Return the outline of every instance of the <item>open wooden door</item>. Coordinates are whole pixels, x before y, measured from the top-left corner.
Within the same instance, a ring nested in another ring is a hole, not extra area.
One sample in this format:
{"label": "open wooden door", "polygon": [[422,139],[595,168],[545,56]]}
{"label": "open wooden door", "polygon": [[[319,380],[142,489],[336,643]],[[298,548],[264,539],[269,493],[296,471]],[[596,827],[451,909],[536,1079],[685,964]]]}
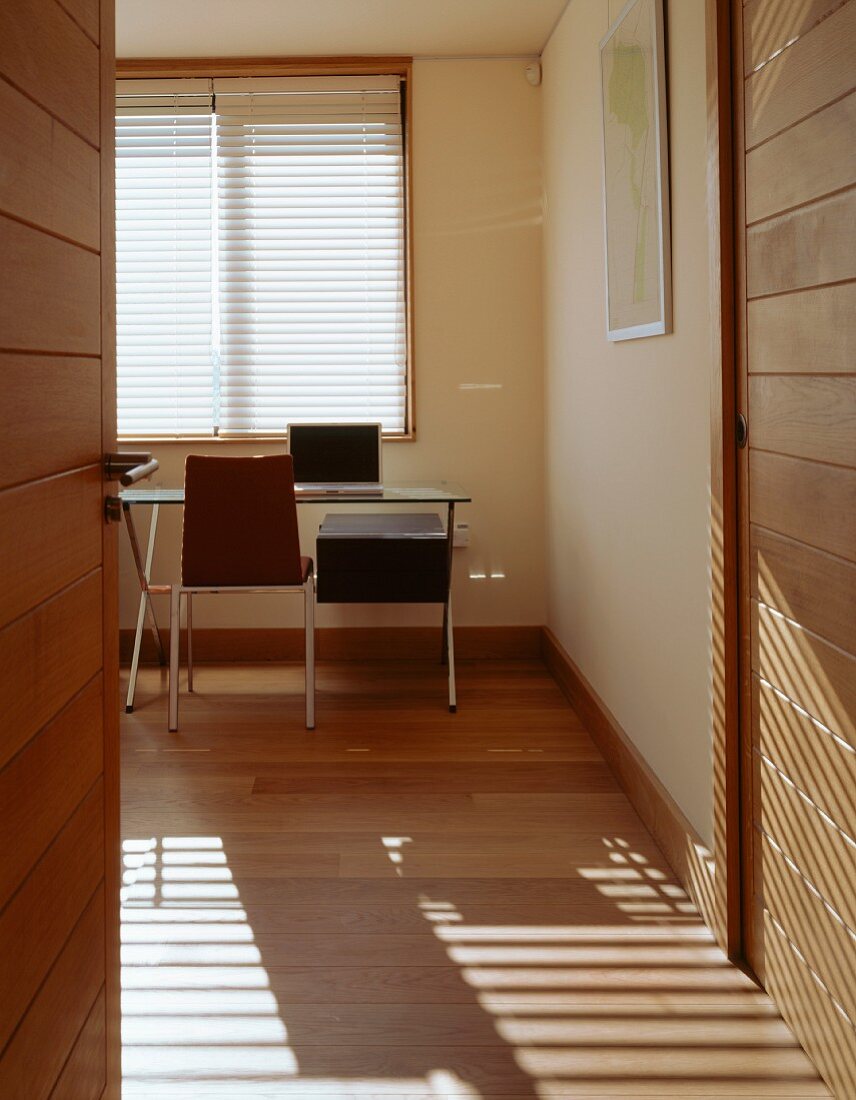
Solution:
{"label": "open wooden door", "polygon": [[856,119],[856,0],[735,0],[735,158],[738,170],[737,299],[740,408],[748,423],[748,445],[742,453],[742,571],[744,639],[744,802],[749,810],[746,834],[751,879],[746,895],[747,957],[837,1096],[856,1096],[856,618]]}
{"label": "open wooden door", "polygon": [[0,558],[0,1095],[6,1100],[91,1100],[118,1096],[118,745],[116,528],[105,523],[104,497],[117,487],[104,481],[102,454],[114,449],[113,2],[95,0],[5,0],[0,6]]}

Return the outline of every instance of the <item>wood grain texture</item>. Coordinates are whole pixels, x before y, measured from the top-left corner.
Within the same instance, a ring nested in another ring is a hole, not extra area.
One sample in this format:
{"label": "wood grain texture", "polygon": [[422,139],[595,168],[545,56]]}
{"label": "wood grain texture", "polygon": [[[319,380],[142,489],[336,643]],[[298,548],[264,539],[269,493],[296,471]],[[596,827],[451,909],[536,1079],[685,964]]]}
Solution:
{"label": "wood grain texture", "polygon": [[833,913],[821,897],[770,842],[769,838],[764,837],[765,893],[770,911],[776,912],[778,921],[791,943],[798,943],[808,966],[816,973],[823,974],[833,996],[852,1020],[856,1018],[856,987],[852,981],[856,960],[856,934],[843,923],[838,915]]}
{"label": "wood grain texture", "polygon": [[751,148],[853,90],[852,58],[856,49],[856,5],[849,1],[746,80],[745,111],[746,150]]}
{"label": "wood grain texture", "polygon": [[49,1100],[99,1100],[105,1087],[105,1067],[106,1023],[105,996],[103,990],[98,996],[80,1033]]}
{"label": "wood grain texture", "polygon": [[66,1061],[73,1049],[103,982],[104,902],[103,891],[99,889],[92,898],[73,930],[53,968],[40,989],[0,1059],[0,1095],[21,1100],[47,1100]]}
{"label": "wood grain texture", "polygon": [[851,189],[760,223],[750,228],[747,237],[748,294],[750,298],[856,278],[856,260],[850,236],[852,224],[856,218],[856,190]]}
{"label": "wood grain texture", "polygon": [[[458,715],[443,715],[432,704],[444,671],[434,662],[393,662],[320,664],[318,727],[310,736],[301,726],[300,665],[203,669],[200,694],[188,697],[181,734],[166,733],[158,670],[142,669],[139,709],[124,717],[127,893],[123,910],[126,1100],[204,1096],[212,1076],[221,1076],[239,1096],[242,1078],[283,1097],[384,1095],[403,1100],[429,1100],[442,1066],[461,1094],[534,1100],[569,1079],[575,1096],[813,1096],[826,1091],[759,988],[727,961],[624,796],[590,787],[590,760],[573,760],[581,725],[540,662],[476,662],[460,668]],[[569,759],[532,764],[569,738]],[[316,863],[314,875],[291,873],[297,856]],[[235,798],[238,804],[213,802],[195,823],[192,809],[218,797]]]}
{"label": "wood grain texture", "polygon": [[856,660],[850,655],[768,609],[760,608],[753,601],[752,648],[752,668],[790,698],[795,700],[809,713],[856,749]]}
{"label": "wood grain texture", "polygon": [[852,467],[856,467],[856,377],[763,375],[750,378],[751,444],[757,448],[810,459]]}
{"label": "wood grain texture", "polygon": [[753,571],[752,595],[798,624],[856,656],[856,565],[753,525],[750,530]]}
{"label": "wood grain texture", "polygon": [[62,471],[100,462],[100,365],[99,360],[60,356],[41,356],[0,353],[0,489]]}
{"label": "wood grain texture", "polygon": [[100,33],[100,21],[101,17],[99,0],[58,0],[64,9],[96,45],[99,43]]}
{"label": "wood grain texture", "polygon": [[100,238],[98,218],[99,153],[10,85],[0,82],[0,127],[17,152],[0,178],[0,211],[94,249],[99,248]]}
{"label": "wood grain texture", "polygon": [[753,491],[750,502],[750,522],[852,561],[856,561],[856,471],[751,449],[749,460]]}
{"label": "wood grain texture", "polygon": [[8,271],[15,271],[15,279],[6,278],[0,286],[0,327],[4,348],[10,350],[56,352],[81,355],[98,355],[100,346],[99,288],[100,284],[99,257],[93,253],[0,215],[0,250]]}
{"label": "wood grain texture", "polygon": [[96,678],[0,772],[0,804],[5,808],[0,823],[0,848],[5,854],[0,868],[0,909],[4,905],[91,788],[102,771],[101,678]]}
{"label": "wood grain texture", "polygon": [[750,152],[746,159],[747,187],[747,219],[750,224],[852,185],[856,177],[856,155],[852,143],[838,141],[838,134],[856,131],[856,95],[850,94]]}
{"label": "wood grain texture", "polygon": [[97,567],[101,560],[101,521],[103,474],[100,464],[80,471],[48,478],[0,493],[0,574],[5,578],[0,592],[0,628]]}
{"label": "wood grain texture", "polygon": [[784,296],[755,300],[748,303],[748,347],[749,373],[856,373],[856,282],[846,284],[805,290]]}
{"label": "wood grain texture", "polygon": [[102,660],[101,615],[101,572],[95,572],[0,631],[0,767],[4,764],[100,670]]}
{"label": "wood grain texture", "polygon": [[55,961],[103,876],[103,797],[100,782],[93,789],[55,839],[16,894],[0,914],[0,935],[4,944],[14,945],[14,950],[5,950],[0,965],[0,1049],[5,1045]]}
{"label": "wood grain texture", "polygon": [[856,1034],[850,1024],[843,1018],[825,989],[821,986],[787,939],[770,918],[770,914],[765,914],[765,936],[771,961],[770,988],[778,1003],[783,1006],[786,1019],[801,1036],[812,1058],[830,1083],[836,1097],[856,1096]]}
{"label": "wood grain texture", "polygon": [[847,830],[856,819],[856,752],[819,723],[807,716],[783,695],[767,685],[756,681],[755,703],[759,750],[824,812]]}
{"label": "wood grain texture", "polygon": [[819,23],[837,10],[847,0],[748,0],[744,8],[743,64],[745,73],[749,73],[772,58],[782,50],[791,46]]}
{"label": "wood grain texture", "polygon": [[99,50],[55,0],[29,0],[26,4],[8,3],[0,6],[0,39],[4,44],[2,67],[7,79],[20,90],[97,149],[99,145]]}
{"label": "wood grain texture", "polygon": [[822,815],[801,793],[766,761],[761,762],[761,804],[756,822],[764,831],[794,863],[800,871],[850,928],[856,928],[856,847],[831,820]]}

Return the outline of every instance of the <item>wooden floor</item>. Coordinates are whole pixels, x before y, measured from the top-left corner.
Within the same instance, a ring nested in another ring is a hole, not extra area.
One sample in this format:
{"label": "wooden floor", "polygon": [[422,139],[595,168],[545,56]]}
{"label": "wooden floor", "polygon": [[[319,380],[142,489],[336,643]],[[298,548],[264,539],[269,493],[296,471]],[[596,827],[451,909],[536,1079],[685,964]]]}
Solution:
{"label": "wooden floor", "polygon": [[123,942],[125,1100],[372,1100],[445,1098],[816,1097],[829,1095],[767,998],[721,954],[554,682],[540,664],[485,662],[459,668],[459,714],[446,713],[442,670],[429,664],[400,662],[320,667],[317,731],[302,728],[301,670],[293,666],[198,668],[194,696],[183,695],[179,734],[166,733],[165,684],[158,669],[142,673],[136,712],[123,720],[125,888]]}

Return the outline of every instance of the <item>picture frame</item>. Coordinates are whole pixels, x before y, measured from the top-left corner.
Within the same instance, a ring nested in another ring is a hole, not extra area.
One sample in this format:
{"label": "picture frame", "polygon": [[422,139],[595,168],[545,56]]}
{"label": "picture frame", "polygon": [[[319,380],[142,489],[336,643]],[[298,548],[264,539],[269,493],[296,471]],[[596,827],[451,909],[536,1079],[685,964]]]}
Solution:
{"label": "picture frame", "polygon": [[671,248],[664,8],[664,0],[628,0],[600,44],[603,148],[603,186],[607,339],[614,342],[672,332]]}

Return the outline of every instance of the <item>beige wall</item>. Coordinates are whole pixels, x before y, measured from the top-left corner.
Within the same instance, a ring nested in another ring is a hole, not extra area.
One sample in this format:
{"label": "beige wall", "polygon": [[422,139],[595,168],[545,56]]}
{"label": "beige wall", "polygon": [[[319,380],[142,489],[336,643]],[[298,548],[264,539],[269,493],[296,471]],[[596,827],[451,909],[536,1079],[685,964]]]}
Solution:
{"label": "beige wall", "polygon": [[[525,82],[521,61],[416,62],[413,81],[413,171],[416,399],[417,442],[384,445],[384,470],[389,480],[459,480],[473,495],[473,505],[459,507],[459,517],[472,523],[472,546],[455,552],[455,617],[458,624],[539,624],[544,621],[542,380],[540,173],[540,93]],[[194,618],[196,625],[262,627],[298,624],[301,611],[295,598],[223,598],[197,601]],[[437,608],[339,607],[320,607],[319,625],[438,622]],[[253,455],[273,448],[255,444],[220,443],[212,445],[153,444],[162,468],[153,483],[181,485],[188,450]],[[180,510],[163,508],[153,579],[163,582],[176,578],[180,551]],[[138,592],[126,540],[122,538],[121,625],[134,625]],[[313,553],[314,533],[325,509],[302,506],[301,527],[304,552]],[[470,580],[469,573],[504,573],[503,579]],[[498,388],[467,388],[484,382]],[[147,521],[137,510],[144,533]]]}
{"label": "beige wall", "polygon": [[544,53],[543,113],[545,176],[545,304],[548,623],[702,836],[710,841],[712,776],[709,689],[708,463],[709,363],[708,265],[705,179],[706,133],[704,0],[671,0],[668,7],[674,310],[674,334],[611,344],[605,338],[605,318],[599,42],[622,4],[605,0],[572,0]]}

